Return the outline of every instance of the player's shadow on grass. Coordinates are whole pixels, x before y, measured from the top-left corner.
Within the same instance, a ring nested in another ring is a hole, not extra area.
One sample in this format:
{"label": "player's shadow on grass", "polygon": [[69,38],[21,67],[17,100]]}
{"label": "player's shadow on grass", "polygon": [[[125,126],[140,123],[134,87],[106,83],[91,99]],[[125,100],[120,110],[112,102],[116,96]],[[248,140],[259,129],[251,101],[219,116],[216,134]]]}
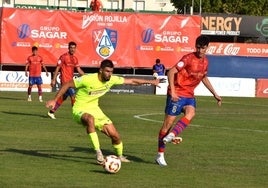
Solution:
{"label": "player's shadow on grass", "polygon": [[[94,157],[96,153],[94,149],[90,148],[79,147],[73,146],[75,147],[72,147],[74,152],[87,152],[87,153],[89,152],[93,154]],[[128,159],[133,162],[149,163],[152,163],[147,161],[146,161],[139,157],[132,155],[126,154],[127,159]],[[102,149],[102,152],[104,156],[110,155],[114,155],[115,154],[112,150]]]}
{"label": "player's shadow on grass", "polygon": [[88,157],[84,157],[71,155],[61,154],[56,154],[54,153],[60,152],[64,152],[64,153],[68,152],[72,152],[73,151],[59,150],[28,150],[18,149],[11,148],[4,150],[0,150],[2,152],[8,152],[21,154],[31,156],[43,158],[48,158],[60,160],[64,160],[76,162],[83,162],[88,163]]}
{"label": "player's shadow on grass", "polygon": [[47,115],[43,115],[30,113],[15,112],[6,111],[2,111],[2,113],[4,113],[12,115],[16,115],[17,117],[17,115],[26,116],[33,116],[45,118],[48,118]]}
{"label": "player's shadow on grass", "polygon": [[[75,146],[71,147],[73,150],[73,152],[84,152],[88,153],[88,152],[92,153],[92,156],[96,157],[96,153],[94,149],[90,148],[78,147]],[[133,155],[130,155],[126,154],[128,160],[129,159],[131,162],[132,163],[138,162],[152,164],[152,163],[150,160],[149,162],[144,160],[143,159]],[[114,155],[114,152],[111,150],[102,149],[102,152],[104,156],[110,155]],[[111,174],[103,170],[90,170],[91,172],[103,174],[113,175],[115,174]],[[95,164],[96,164],[95,157],[94,160],[90,163]],[[153,164],[155,164],[154,162]]]}
{"label": "player's shadow on grass", "polygon": [[26,100],[24,99],[23,99],[15,97],[6,97],[0,96],[0,99],[15,100]]}
{"label": "player's shadow on grass", "polygon": [[[96,153],[94,149],[90,148],[71,146],[70,145],[71,150],[33,150],[19,149],[11,148],[3,150],[0,150],[0,152],[5,152],[16,153],[20,154],[25,155],[42,158],[49,158],[58,160],[62,160],[75,162],[86,163],[90,163],[96,165],[100,165],[96,163]],[[151,163],[153,162],[144,161],[143,159],[133,155],[130,155],[126,154],[127,158],[132,162]],[[115,154],[111,150],[107,150],[103,149],[102,151],[105,156]],[[77,153],[77,152],[81,153],[85,153],[89,154],[90,153],[91,154],[85,157],[74,155],[73,153]],[[73,154],[67,155],[69,154],[58,154],[60,153],[71,153]],[[103,173],[103,170],[98,172]]]}
{"label": "player's shadow on grass", "polygon": [[[59,160],[70,161],[72,162],[87,163],[87,165],[90,158],[91,157],[83,157],[70,155],[60,154],[55,154],[55,152],[84,152],[88,153],[89,151],[87,147],[87,149],[83,148],[72,147],[73,149],[73,151],[58,150],[27,150],[10,148],[5,150],[0,150],[0,152],[7,152],[20,154],[30,156],[42,158],[47,158]],[[107,172],[103,170],[92,170],[92,172],[104,174],[107,174]],[[92,164],[100,166],[101,165],[97,164],[94,156],[94,164],[92,161]]]}

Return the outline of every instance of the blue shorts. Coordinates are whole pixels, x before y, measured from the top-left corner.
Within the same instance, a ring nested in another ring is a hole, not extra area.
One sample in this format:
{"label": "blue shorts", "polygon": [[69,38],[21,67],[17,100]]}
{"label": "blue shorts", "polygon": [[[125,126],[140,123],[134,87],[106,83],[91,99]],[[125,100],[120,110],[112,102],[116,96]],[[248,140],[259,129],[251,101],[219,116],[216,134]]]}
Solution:
{"label": "blue shorts", "polygon": [[43,84],[41,76],[39,77],[29,77],[29,85],[36,85],[34,84],[38,85],[42,85]]}
{"label": "blue shorts", "polygon": [[64,93],[63,98],[66,99],[69,95],[70,97],[75,95],[75,93],[76,93],[74,88],[70,88]]}
{"label": "blue shorts", "polygon": [[166,104],[165,113],[172,116],[178,116],[182,111],[183,113],[183,107],[187,106],[188,105],[192,106],[196,108],[196,102],[195,98],[191,98],[179,97],[180,98],[179,100],[175,102],[171,100],[171,97],[172,96],[168,95],[166,100]]}

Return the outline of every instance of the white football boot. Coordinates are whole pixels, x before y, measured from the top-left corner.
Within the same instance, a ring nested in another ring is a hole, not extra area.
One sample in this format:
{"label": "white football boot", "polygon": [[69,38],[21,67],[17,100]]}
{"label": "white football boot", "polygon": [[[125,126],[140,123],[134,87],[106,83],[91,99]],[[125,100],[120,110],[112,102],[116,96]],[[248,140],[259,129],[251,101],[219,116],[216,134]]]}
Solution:
{"label": "white football boot", "polygon": [[182,142],[182,138],[180,137],[175,137],[174,133],[170,133],[165,137],[163,138],[163,142],[166,144],[167,143],[180,144],[178,143]]}
{"label": "white football boot", "polygon": [[167,166],[167,164],[164,157],[164,154],[160,154],[158,153],[155,160],[158,165],[163,166]]}

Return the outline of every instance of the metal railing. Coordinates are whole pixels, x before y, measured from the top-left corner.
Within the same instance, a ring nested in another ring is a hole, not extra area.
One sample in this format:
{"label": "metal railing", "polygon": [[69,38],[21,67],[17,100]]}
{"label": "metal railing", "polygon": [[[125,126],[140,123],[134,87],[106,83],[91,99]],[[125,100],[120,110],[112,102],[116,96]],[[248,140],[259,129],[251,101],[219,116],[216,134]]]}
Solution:
{"label": "metal railing", "polygon": [[[10,7],[28,9],[36,9],[57,10],[67,10],[77,12],[84,12],[91,11],[91,8],[89,7],[91,0],[37,0],[33,1],[25,0],[0,0],[0,5],[2,5],[2,7]],[[141,10],[140,11],[137,7],[137,2],[141,2],[139,1],[135,2],[134,0],[133,3],[134,3],[133,7],[127,7],[122,10],[121,6],[119,6],[119,1],[117,0],[111,0],[109,1],[110,5],[109,8],[104,8],[103,11],[106,12],[122,12],[120,11],[128,12],[132,12],[153,13],[175,14],[176,14],[176,10],[170,11],[165,11],[161,8],[160,10],[146,10],[145,7],[145,2],[144,0],[142,5],[143,5]],[[113,4],[116,3],[118,4]]]}

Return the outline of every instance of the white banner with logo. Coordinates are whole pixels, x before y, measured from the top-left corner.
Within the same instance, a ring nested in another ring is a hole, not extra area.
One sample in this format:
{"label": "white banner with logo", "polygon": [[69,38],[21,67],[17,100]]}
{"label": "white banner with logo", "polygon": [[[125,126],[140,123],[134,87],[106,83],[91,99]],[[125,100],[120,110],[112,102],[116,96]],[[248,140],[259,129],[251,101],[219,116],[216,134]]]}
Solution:
{"label": "white banner with logo", "polygon": [[[255,93],[256,83],[255,79],[251,78],[233,78],[213,77],[209,77],[209,79],[211,83],[216,91],[220,96],[241,97],[255,97]],[[212,95],[208,89],[204,86],[202,82],[196,87],[195,91],[195,95],[198,96],[212,96]],[[168,86],[167,82],[163,84],[161,84],[161,88],[156,88],[156,95],[165,95],[167,92],[167,86]]]}
{"label": "white banner with logo", "polygon": [[[0,71],[0,91],[23,91],[27,92],[27,90],[29,82],[29,77],[26,77],[24,71]],[[51,92],[52,90],[51,86],[50,88],[51,78],[51,73],[49,73],[49,77],[48,75],[47,77],[45,72],[42,72],[41,75],[43,82],[42,87],[42,91],[45,92]],[[34,85],[32,90],[33,92],[37,92],[37,87],[38,86]]]}

